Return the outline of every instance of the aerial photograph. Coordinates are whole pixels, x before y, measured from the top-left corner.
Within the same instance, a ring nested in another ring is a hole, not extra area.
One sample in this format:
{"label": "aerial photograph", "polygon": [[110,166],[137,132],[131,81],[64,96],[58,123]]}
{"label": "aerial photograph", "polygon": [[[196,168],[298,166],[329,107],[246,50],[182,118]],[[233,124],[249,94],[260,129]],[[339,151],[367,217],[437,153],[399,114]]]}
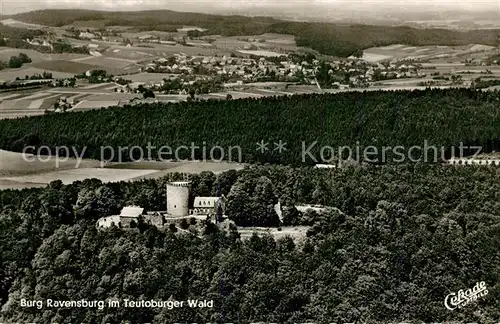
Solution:
{"label": "aerial photograph", "polygon": [[73,324],[249,323],[500,324],[500,1],[496,0],[78,0],[0,0],[0,323]]}

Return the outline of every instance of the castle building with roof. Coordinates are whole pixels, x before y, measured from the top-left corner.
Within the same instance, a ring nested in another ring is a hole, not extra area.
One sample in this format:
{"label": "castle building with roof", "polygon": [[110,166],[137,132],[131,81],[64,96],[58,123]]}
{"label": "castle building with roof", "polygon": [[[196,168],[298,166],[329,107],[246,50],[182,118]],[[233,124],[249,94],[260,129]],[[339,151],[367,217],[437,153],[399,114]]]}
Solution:
{"label": "castle building with roof", "polygon": [[171,182],[166,185],[166,211],[150,212],[145,212],[144,208],[136,206],[127,206],[122,209],[120,214],[100,218],[96,224],[98,228],[107,228],[113,226],[123,227],[127,228],[134,227],[139,223],[140,219],[147,223],[158,227],[162,227],[166,224],[181,220],[194,218],[203,220],[208,219],[215,221],[219,220],[223,217],[225,209],[225,197],[195,197],[192,208],[189,208],[189,203],[191,187],[191,183],[187,181],[179,181],[177,182]]}

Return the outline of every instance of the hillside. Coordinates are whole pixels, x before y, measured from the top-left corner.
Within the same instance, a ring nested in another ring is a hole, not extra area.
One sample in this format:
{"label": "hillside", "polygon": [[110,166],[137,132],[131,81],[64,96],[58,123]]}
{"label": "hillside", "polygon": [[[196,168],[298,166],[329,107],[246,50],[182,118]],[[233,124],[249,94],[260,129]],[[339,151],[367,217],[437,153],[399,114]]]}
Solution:
{"label": "hillside", "polygon": [[[230,147],[241,146],[243,162],[311,164],[316,161],[308,155],[302,160],[303,142],[306,148],[317,142],[309,152],[319,161],[329,160],[328,150],[322,155],[320,148],[326,146],[337,148],[347,145],[353,147],[359,142],[362,147],[373,145],[380,149],[384,146],[404,146],[407,150],[413,145],[424,145],[425,140],[430,145],[443,146],[448,149],[453,145],[457,146],[456,156],[460,142],[483,145],[485,151],[500,150],[500,108],[498,104],[500,97],[498,92],[482,92],[464,89],[442,90],[351,93],[248,99],[171,104],[144,104],[132,107],[114,108],[0,121],[0,148],[19,152],[27,145],[70,146],[76,144],[79,152],[86,146],[86,157],[101,159],[101,147],[110,146],[116,150],[120,147],[142,146],[145,153],[148,142],[157,147],[168,145],[174,150],[178,147],[194,144],[200,146],[206,144],[206,158],[210,158],[209,149],[218,145],[225,149],[224,159],[229,158]],[[278,153],[272,144],[281,140],[287,144],[287,151]],[[269,150],[264,152],[256,151],[256,143],[270,142]],[[181,150],[178,158],[192,158],[191,150]],[[138,151],[131,155],[125,150],[122,159],[139,158]],[[204,159],[200,148],[193,158]],[[236,162],[238,152],[233,151],[232,161]],[[115,161],[119,158],[118,153],[114,157]],[[152,157],[157,157],[154,150]]]}
{"label": "hillside", "polygon": [[312,48],[324,54],[345,57],[349,56],[358,50],[372,47],[403,43],[414,46],[435,45],[464,45],[475,43],[497,46],[500,34],[499,30],[490,30],[456,31],[441,29],[419,29],[407,27],[400,27],[357,25],[305,22],[291,22],[265,17],[228,16],[178,12],[167,10],[131,12],[107,12],[80,10],[41,10],[6,17],[29,23],[60,27],[71,23],[85,21],[89,22],[94,21],[104,22],[105,27],[117,25],[139,27],[143,30],[164,30],[169,31],[176,27],[185,25],[202,27],[208,29],[208,33],[229,36],[253,35],[266,33],[279,33],[296,35],[297,45]]}

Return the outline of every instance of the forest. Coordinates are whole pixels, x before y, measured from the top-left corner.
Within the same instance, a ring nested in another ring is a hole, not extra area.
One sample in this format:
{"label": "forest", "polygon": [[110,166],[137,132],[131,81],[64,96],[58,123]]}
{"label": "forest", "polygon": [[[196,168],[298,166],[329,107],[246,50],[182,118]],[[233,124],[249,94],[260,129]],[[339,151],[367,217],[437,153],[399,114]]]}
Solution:
{"label": "forest", "polygon": [[[283,166],[256,166],[215,175],[209,172],[191,176],[194,195],[226,194],[229,204],[239,204],[248,189],[262,198],[238,209],[249,217],[263,215],[265,205],[278,198],[286,206],[302,203],[314,203],[337,207],[325,213],[309,215],[310,228],[304,241],[295,241],[288,237],[276,239],[269,235],[241,239],[235,227],[221,228],[211,223],[203,223],[198,236],[140,224],[137,228],[96,230],[95,221],[99,217],[116,213],[125,204],[138,204],[150,210],[164,209],[166,182],[182,178],[180,173],[162,179],[105,184],[96,179],[65,185],[56,180],[45,188],[0,191],[0,320],[4,322],[139,323],[271,322],[288,323],[315,322],[319,323],[456,322],[494,323],[500,316],[500,170],[491,166],[461,167],[416,164],[355,167],[347,167],[333,171]],[[104,300],[129,298],[133,300],[167,300],[206,299],[214,301],[214,308],[176,308],[172,310],[153,308],[39,308],[20,307],[20,300],[48,300]],[[463,308],[450,311],[444,307],[444,297],[450,293],[469,288],[479,281],[486,282],[488,294]],[[228,210],[228,218],[239,217]]]}
{"label": "forest", "polygon": [[[54,155],[58,146],[74,147],[77,152],[85,152],[84,157],[96,159],[108,159],[112,156],[102,156],[101,148],[109,146],[113,148],[139,146],[146,152],[149,144],[156,147],[169,146],[175,149],[182,146],[198,145],[207,147],[207,153],[215,146],[226,148],[224,159],[229,159],[228,148],[237,146],[241,148],[242,162],[255,163],[278,163],[296,165],[310,165],[333,160],[326,150],[320,151],[323,146],[335,148],[344,146],[365,148],[371,145],[379,148],[378,162],[392,162],[392,158],[388,156],[385,161],[381,161],[380,152],[384,146],[402,146],[407,149],[414,145],[424,146],[426,140],[429,145],[446,148],[449,154],[459,155],[458,146],[481,145],[483,152],[499,151],[500,147],[500,93],[466,89],[429,89],[418,91],[391,91],[356,92],[336,94],[310,94],[279,97],[220,101],[216,100],[174,103],[155,103],[79,112],[73,112],[0,121],[0,149],[22,152],[26,146],[32,146],[36,149],[43,145],[51,147]],[[148,157],[137,150],[124,151],[114,154],[113,161],[136,159]],[[280,140],[287,144],[285,152],[273,151],[273,143]],[[270,142],[269,151],[258,151],[256,144],[263,140]],[[179,150],[179,159],[193,159],[190,150]],[[201,149],[195,152],[194,159],[210,158],[208,153],[204,155]],[[239,159],[233,149],[232,161]],[[216,150],[213,156],[216,160],[221,157]],[[153,150],[152,159],[160,157]],[[339,158],[339,154],[333,153],[333,158]],[[437,162],[442,159],[438,151]],[[435,162],[433,156],[427,162]]]}
{"label": "forest", "polygon": [[26,22],[52,26],[62,26],[70,24],[76,21],[104,21],[108,26],[118,25],[139,27],[143,30],[148,28],[157,30],[157,26],[166,31],[174,30],[176,26],[196,26],[208,29],[207,34],[229,36],[259,35],[265,33],[280,33],[294,35],[298,46],[309,47],[321,53],[341,57],[347,57],[366,48],[402,43],[414,46],[439,45],[465,45],[477,43],[487,45],[497,46],[499,31],[486,29],[467,31],[457,31],[442,29],[419,29],[407,27],[356,25],[325,23],[299,22],[289,22],[266,17],[227,16],[192,13],[184,13],[166,10],[133,12],[106,12],[83,10],[42,10],[15,15],[10,18]]}

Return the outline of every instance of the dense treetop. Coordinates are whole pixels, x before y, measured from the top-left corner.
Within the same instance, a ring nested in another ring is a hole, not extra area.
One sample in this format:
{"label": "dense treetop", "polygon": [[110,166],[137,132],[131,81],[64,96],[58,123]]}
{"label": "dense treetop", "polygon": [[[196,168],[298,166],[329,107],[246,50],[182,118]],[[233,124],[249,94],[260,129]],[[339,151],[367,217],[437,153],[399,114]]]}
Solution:
{"label": "dense treetop", "polygon": [[[500,150],[500,97],[498,92],[484,92],[465,89],[409,91],[297,95],[289,97],[278,97],[221,101],[206,101],[174,104],[154,103],[73,113],[67,113],[0,121],[0,149],[20,151],[27,145],[46,145],[54,149],[58,146],[75,146],[80,153],[86,146],[85,157],[101,159],[101,147],[110,146],[117,150],[119,146],[125,147],[140,146],[147,152],[148,143],[157,148],[167,145],[174,149],[184,145],[190,147],[191,143],[201,147],[205,145],[208,159],[211,147],[218,145],[225,150],[225,160],[231,151],[233,162],[238,159],[238,151],[230,148],[241,147],[243,162],[275,162],[295,164],[308,164],[329,159],[328,150],[320,151],[321,146],[330,146],[336,149],[342,146],[354,147],[358,141],[361,147],[405,146],[406,150],[413,145],[423,146],[425,141],[430,145],[448,148],[464,143],[482,145],[484,151]],[[256,143],[263,141],[270,142],[269,151],[262,153],[256,150]],[[273,143],[281,140],[287,144],[285,152],[272,151]],[[179,150],[180,158],[191,158],[191,150]],[[195,159],[203,159],[202,148],[196,150]],[[130,156],[129,152],[123,151],[122,158],[126,161]],[[307,153],[303,162],[302,156],[305,151],[311,152],[312,158]],[[139,159],[140,154],[136,151],[132,156]],[[218,157],[218,151],[214,149],[214,157]]]}
{"label": "dense treetop", "polygon": [[[445,167],[437,165],[387,165],[357,168],[351,167],[334,171],[278,166],[255,167],[216,175],[206,173],[192,177],[194,194],[205,195],[220,191],[228,195],[229,203],[238,202],[245,191],[252,190],[261,197],[260,205],[253,201],[242,208],[249,217],[266,215],[265,206],[279,198],[287,208],[297,203],[321,203],[340,208],[322,215],[310,213],[306,221],[312,226],[305,242],[294,242],[288,238],[276,240],[272,236],[254,237],[242,242],[234,228],[224,232],[211,224],[205,224],[198,236],[161,230],[142,224],[137,228],[128,230],[116,228],[100,231],[95,230],[95,219],[113,213],[127,203],[139,204],[149,209],[163,209],[165,182],[183,177],[175,173],[171,178],[128,183],[104,184],[94,179],[68,185],[53,181],[47,188],[0,192],[0,290],[1,320],[9,322],[145,322],[163,323],[184,322],[364,322],[375,323],[421,321],[428,323],[449,321],[491,323],[499,318],[500,224],[500,169],[484,167]],[[184,300],[188,298],[214,299],[214,309],[176,309],[126,308],[97,310],[88,308],[50,309],[20,307],[21,298],[32,300],[51,298],[60,300],[155,299]],[[446,294],[471,287],[478,281],[486,281],[488,295],[462,309],[447,312],[443,303]]]}

